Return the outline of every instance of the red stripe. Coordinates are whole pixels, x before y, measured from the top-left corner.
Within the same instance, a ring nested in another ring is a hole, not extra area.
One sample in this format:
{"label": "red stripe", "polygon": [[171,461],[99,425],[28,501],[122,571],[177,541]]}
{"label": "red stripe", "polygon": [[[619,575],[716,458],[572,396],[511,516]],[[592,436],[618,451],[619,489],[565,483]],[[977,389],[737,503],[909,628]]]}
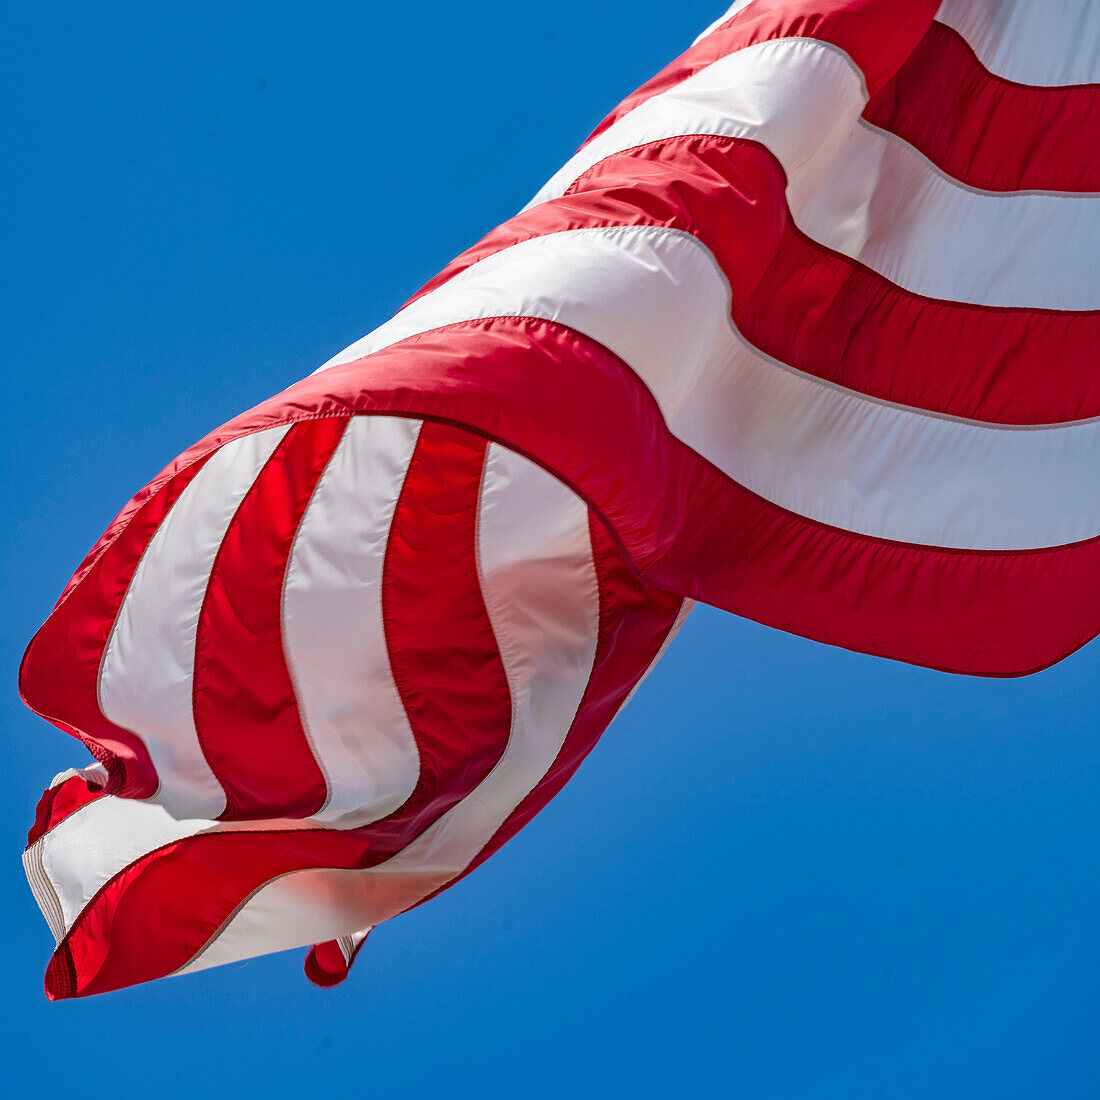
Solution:
{"label": "red stripe", "polygon": [[1100,147],[1095,140],[1081,140],[1100,131],[1100,86],[1036,87],[1018,84],[989,73],[981,64],[966,41],[955,30],[936,22],[892,80],[870,99],[863,117],[909,142],[945,172],[971,186],[995,191],[1042,190],[1087,192],[1100,190]]}
{"label": "red stripe", "polygon": [[122,510],[67,587],[54,611],[31,641],[24,655],[19,676],[20,697],[30,709],[83,742],[92,754],[108,768],[107,792],[143,800],[157,791],[158,778],[147,749],[137,735],[108,721],[99,709],[97,692],[99,667],[114,622],[133,573],[158,526],[209,456],[192,456],[188,466],[173,465]]}
{"label": "red stripe", "polygon": [[315,487],[345,430],[346,419],[325,419],[296,424],[281,440],[235,512],[214,561],[197,627],[193,684],[193,708],[196,732],[206,758],[226,793],[225,819],[236,820],[310,816],[321,808],[327,796],[326,782],[303,729],[282,643],[282,587],[293,539]]}
{"label": "red stripe", "polygon": [[[53,999],[103,992],[166,975],[188,962],[253,891],[277,876],[312,867],[367,868],[391,857],[483,780],[506,748],[511,718],[511,702],[507,681],[478,583],[474,534],[485,441],[445,425],[424,425],[393,518],[384,568],[383,613],[392,668],[420,750],[421,773],[411,798],[390,817],[360,829],[345,831],[315,830],[210,833],[172,843],[139,859],[109,881],[86,906],[51,959],[46,978],[47,994]],[[188,899],[185,908],[165,903],[176,898]]]}
{"label": "red stripe", "polygon": [[591,140],[647,99],[666,91],[721,58],[752,45],[781,38],[802,37],[826,41],[844,51],[862,72],[869,90],[874,93],[894,75],[928,29],[940,0],[756,0],[700,41],[626,99],[600,123],[587,140]]}
{"label": "red stripe", "polygon": [[522,241],[555,232],[613,225],[663,225],[692,233],[710,249],[732,285],[732,318],[748,342],[780,361],[853,390],[909,406],[996,423],[1052,423],[1100,415],[1100,373],[1096,369],[1096,348],[1100,342],[1100,314],[982,307],[927,298],[905,291],[875,272],[808,239],[795,226],[785,199],[786,180],[780,165],[762,145],[733,138],[695,135],[667,139],[611,156],[583,175],[564,197],[538,205],[501,226],[453,262],[415,297],[437,288],[473,263]]}
{"label": "red stripe", "polygon": [[414,817],[416,834],[476,787],[503,755],[511,722],[511,698],[506,674],[480,588],[476,552],[477,508],[487,441],[443,424],[425,424],[421,429],[391,525],[382,576],[382,615],[392,674],[417,743],[420,762],[419,780],[403,811]]}

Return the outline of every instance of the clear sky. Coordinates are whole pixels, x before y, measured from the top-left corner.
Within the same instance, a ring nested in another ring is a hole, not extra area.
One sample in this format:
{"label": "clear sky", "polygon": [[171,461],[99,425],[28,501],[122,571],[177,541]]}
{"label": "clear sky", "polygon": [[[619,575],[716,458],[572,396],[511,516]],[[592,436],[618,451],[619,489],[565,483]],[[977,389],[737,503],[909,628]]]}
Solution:
{"label": "clear sky", "polygon": [[304,981],[300,951],[84,1001],[48,1005],[40,989],[51,941],[22,878],[19,856],[39,793],[55,772],[87,760],[76,743],[21,709],[14,688],[19,654],[82,556],[125,500],[177,453],[216,425],[303,375],[388,316],[449,259],[520,207],[616,101],[677,53],[721,10],[721,0],[563,0],[530,8],[500,0],[389,6],[368,2],[34,2],[8,11],[0,54],[2,148],[4,389],[13,399],[2,441],[6,502],[1,650],[6,791],[0,807],[0,910],[9,962],[0,989],[0,1046],[8,1095],[61,1091],[92,1097],[296,1096],[326,1092],[365,1097],[1088,1097],[1100,1094],[1098,903],[1100,899],[1100,735],[1095,718],[1100,647],[1019,682],[954,678],[826,648],[703,609],[570,785],[521,835],[457,888],[375,932],[344,986],[321,992]]}

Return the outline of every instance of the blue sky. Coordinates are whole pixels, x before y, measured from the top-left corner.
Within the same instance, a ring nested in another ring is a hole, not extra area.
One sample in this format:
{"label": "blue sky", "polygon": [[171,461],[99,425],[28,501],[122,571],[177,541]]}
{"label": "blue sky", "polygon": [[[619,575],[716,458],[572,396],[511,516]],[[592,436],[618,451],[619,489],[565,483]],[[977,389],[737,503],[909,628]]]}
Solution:
{"label": "blue sky", "polygon": [[92,1097],[284,1096],[327,1088],[361,1096],[1081,1097],[1098,1091],[1100,740],[1095,719],[1097,646],[1038,676],[1014,682],[959,679],[830,649],[703,609],[570,785],[533,824],[467,881],[374,934],[346,985],[324,992],[305,983],[298,952],[85,1001],[48,1005],[40,986],[51,942],[22,878],[19,856],[39,792],[55,772],[85,759],[75,743],[21,709],[14,688],[19,654],[82,556],[123,502],[170,459],[212,427],[296,379],[391,314],[422,281],[522,204],[614,103],[684,47],[720,10],[715,2],[559,2],[530,10],[499,0],[400,7],[367,3],[37,3],[8,14],[2,46],[4,172],[0,216],[11,259],[0,298],[8,354],[2,381],[13,402],[2,444],[7,511],[0,659],[7,787],[0,809],[0,914],[10,958],[0,992],[0,1047],[12,1096],[56,1086]]}

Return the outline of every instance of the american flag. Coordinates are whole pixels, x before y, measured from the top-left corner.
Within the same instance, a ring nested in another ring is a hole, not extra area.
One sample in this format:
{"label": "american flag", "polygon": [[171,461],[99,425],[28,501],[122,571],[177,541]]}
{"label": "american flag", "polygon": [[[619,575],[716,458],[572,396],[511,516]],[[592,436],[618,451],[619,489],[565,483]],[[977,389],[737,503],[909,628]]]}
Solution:
{"label": "american flag", "polygon": [[625,100],[523,210],[457,259],[388,322],[299,383],[225,425],[178,458],[127,505],[80,568],[24,657],[20,690],[31,708],[83,742],[98,762],[58,777],[42,798],[23,862],[58,946],[45,975],[49,997],[75,997],[311,943],[305,970],[319,984],[341,981],[370,929],[453,884],[519,830],[564,784],[669,644],[695,600],[835,645],[955,672],[1002,676],[1043,669],[1092,638],[1100,610],[1100,371],[1100,250],[1090,220],[1100,218],[1100,7],[1085,0],[750,0],[736,4],[670,66]]}

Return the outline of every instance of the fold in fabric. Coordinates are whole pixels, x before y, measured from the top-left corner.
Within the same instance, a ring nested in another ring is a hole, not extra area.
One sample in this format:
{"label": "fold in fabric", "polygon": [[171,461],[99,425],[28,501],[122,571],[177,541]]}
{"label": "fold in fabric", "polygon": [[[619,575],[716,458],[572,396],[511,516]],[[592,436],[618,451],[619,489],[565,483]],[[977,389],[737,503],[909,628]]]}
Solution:
{"label": "fold in fabric", "polygon": [[178,458],[127,505],[82,565],[25,654],[19,685],[27,705],[84,744],[97,762],[58,777],[42,798],[24,857],[28,880],[58,944],[45,975],[50,998],[80,996],[304,945],[307,976],[322,986],[342,981],[372,929],[465,876],[536,814],[579,765],[700,601],[824,642],[953,672],[1007,677],[1047,667],[1095,636],[1100,602],[1100,515],[1093,486],[1100,450],[1096,231],[1100,151],[1078,138],[1100,124],[1100,6],[1065,0],[1066,19],[1038,18],[1040,6],[987,0],[741,0],[671,65],[623,102],[527,207],[449,265],[388,322],[297,384],[226,424]]}

